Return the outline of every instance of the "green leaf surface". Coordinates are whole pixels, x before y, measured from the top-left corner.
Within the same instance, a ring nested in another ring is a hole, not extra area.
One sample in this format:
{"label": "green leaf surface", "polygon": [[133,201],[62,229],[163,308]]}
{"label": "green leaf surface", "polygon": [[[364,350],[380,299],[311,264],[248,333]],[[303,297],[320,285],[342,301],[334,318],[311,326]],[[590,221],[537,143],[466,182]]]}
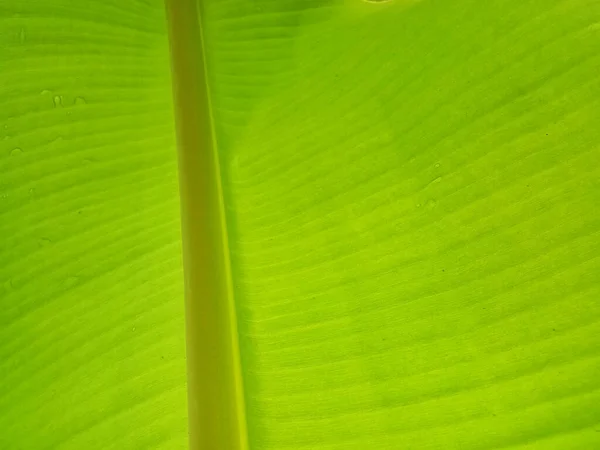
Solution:
{"label": "green leaf surface", "polygon": [[[600,447],[600,147],[600,3],[595,0],[386,0],[167,0],[166,14],[161,1],[0,0],[0,131],[7,135],[0,143],[0,365],[0,448],[185,448],[187,436],[182,257],[185,263],[191,448],[268,450],[333,449],[590,450]],[[178,139],[181,195],[177,190],[175,135]]]}
{"label": "green leaf surface", "polygon": [[0,0],[0,450],[187,448],[184,320],[179,208],[168,47],[163,4],[159,1]]}
{"label": "green leaf surface", "polygon": [[490,449],[494,448],[581,449],[600,448],[600,335],[599,190],[600,4],[594,1],[393,1],[379,4],[356,1],[223,2],[206,0],[203,21],[218,148],[221,156],[251,449]]}

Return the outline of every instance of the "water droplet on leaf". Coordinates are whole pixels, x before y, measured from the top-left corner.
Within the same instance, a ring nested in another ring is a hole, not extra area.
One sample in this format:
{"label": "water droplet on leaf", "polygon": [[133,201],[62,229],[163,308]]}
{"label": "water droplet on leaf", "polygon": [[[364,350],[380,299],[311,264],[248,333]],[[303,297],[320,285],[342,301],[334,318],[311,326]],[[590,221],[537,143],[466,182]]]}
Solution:
{"label": "water droplet on leaf", "polygon": [[22,149],[20,148],[15,148],[11,150],[10,155],[13,156],[17,156],[23,153]]}
{"label": "water droplet on leaf", "polygon": [[62,107],[62,96],[57,95],[53,97],[54,107]]}
{"label": "water droplet on leaf", "polygon": [[437,200],[433,199],[429,199],[426,203],[426,205],[425,206],[430,209],[434,208],[437,204]]}
{"label": "water droplet on leaf", "polygon": [[441,182],[442,181],[442,177],[437,177],[434,179],[429,183],[428,182],[428,186],[431,185],[437,184]]}

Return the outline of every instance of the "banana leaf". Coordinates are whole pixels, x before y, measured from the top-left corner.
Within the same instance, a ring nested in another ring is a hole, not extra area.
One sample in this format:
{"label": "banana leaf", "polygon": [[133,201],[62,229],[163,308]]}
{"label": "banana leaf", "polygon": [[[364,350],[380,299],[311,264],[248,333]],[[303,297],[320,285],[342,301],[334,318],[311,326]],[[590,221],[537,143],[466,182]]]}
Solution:
{"label": "banana leaf", "polygon": [[305,449],[592,450],[600,447],[600,2],[593,0],[152,0],[0,0],[0,449],[181,449],[300,450]]}

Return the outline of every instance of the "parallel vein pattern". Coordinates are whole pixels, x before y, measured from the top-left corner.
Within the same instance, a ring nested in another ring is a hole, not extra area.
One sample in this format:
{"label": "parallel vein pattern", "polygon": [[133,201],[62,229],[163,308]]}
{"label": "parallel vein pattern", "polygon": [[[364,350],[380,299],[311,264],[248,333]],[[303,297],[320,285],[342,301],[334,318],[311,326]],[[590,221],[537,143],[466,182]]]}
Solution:
{"label": "parallel vein pattern", "polygon": [[593,1],[394,1],[388,2],[206,1],[206,40],[219,148],[222,158],[251,445],[251,449],[592,449],[600,446],[600,218],[597,211],[600,150],[600,3]]}
{"label": "parallel vein pattern", "polygon": [[165,17],[161,1],[58,1],[0,0],[0,449],[98,449],[187,448],[182,283],[177,179]]}

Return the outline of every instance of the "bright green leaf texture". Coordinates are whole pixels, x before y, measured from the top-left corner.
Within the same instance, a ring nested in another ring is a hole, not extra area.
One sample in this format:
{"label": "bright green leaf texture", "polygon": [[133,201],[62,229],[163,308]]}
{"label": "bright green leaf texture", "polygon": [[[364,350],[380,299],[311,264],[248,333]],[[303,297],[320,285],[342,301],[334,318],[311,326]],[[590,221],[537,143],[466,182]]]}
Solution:
{"label": "bright green leaf texture", "polygon": [[187,442],[184,314],[178,189],[168,45],[161,1],[0,0],[0,450],[78,449],[186,449]]}
{"label": "bright green leaf texture", "polygon": [[[208,128],[213,130],[213,148],[197,147],[198,152],[217,151],[220,203],[224,207],[225,264],[236,324],[231,369],[243,387],[241,447],[251,450],[600,450],[600,2],[596,0],[203,0],[198,3],[201,37],[195,56],[207,75],[197,88],[205,91]],[[172,81],[182,77],[169,55],[168,19],[162,0],[0,0],[0,450],[86,449],[187,449],[188,443],[186,381],[184,288],[176,142]]]}

